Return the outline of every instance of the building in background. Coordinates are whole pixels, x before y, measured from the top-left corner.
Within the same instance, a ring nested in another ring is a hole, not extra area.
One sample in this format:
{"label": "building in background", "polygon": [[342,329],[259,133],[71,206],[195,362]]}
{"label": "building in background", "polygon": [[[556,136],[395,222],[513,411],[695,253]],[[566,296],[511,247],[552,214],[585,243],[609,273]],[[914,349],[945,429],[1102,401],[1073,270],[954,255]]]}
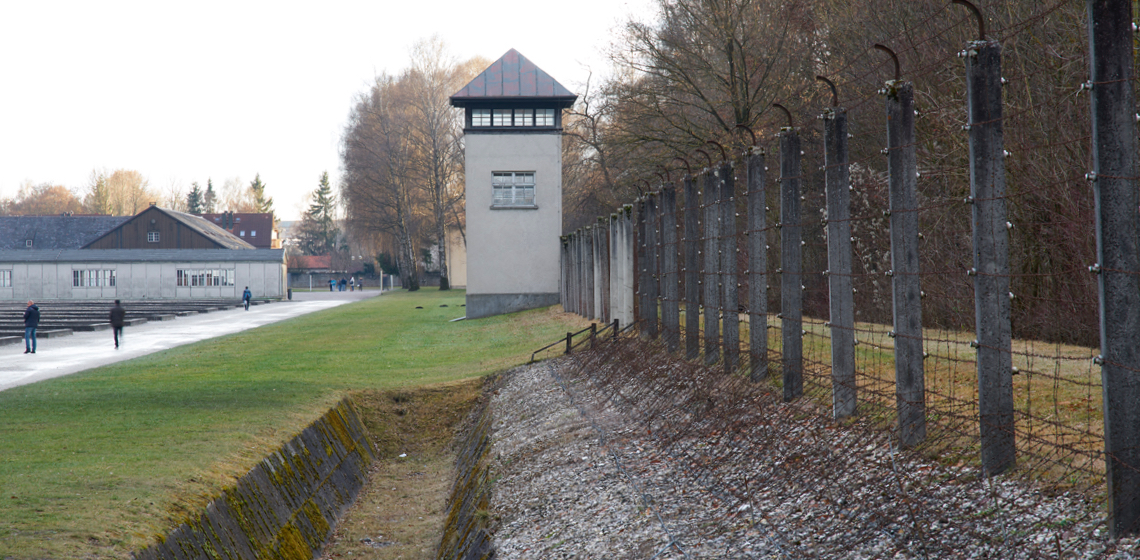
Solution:
{"label": "building in background", "polygon": [[222,213],[207,213],[199,214],[202,218],[227,231],[242,240],[259,249],[282,249],[282,239],[276,226],[273,213],[246,213],[224,212]]}
{"label": "building in background", "polygon": [[244,286],[249,286],[257,297],[284,297],[286,287],[286,269],[283,249],[258,249],[201,217],[152,205],[134,217],[47,216],[21,216],[0,218],[0,299],[16,300],[71,299],[146,299],[239,298]]}
{"label": "building in background", "polygon": [[466,313],[470,319],[556,304],[559,300],[562,197],[562,110],[571,107],[577,97],[513,48],[450,98],[452,106],[464,109],[465,117],[466,232],[467,236]]}

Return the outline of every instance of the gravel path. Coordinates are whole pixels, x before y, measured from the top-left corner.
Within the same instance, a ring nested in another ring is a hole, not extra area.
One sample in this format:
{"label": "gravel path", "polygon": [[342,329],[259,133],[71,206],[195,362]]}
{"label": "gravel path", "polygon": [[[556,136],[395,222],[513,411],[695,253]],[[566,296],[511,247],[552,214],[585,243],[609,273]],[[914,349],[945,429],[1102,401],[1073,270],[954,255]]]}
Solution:
{"label": "gravel path", "polygon": [[491,507],[497,559],[558,558],[1139,558],[1136,539],[1106,540],[1102,509],[1075,495],[1048,496],[1018,481],[984,480],[969,468],[929,464],[909,454],[895,452],[886,434],[840,426],[801,405],[781,403],[744,382],[705,379],[665,363],[638,363],[636,376],[614,373],[630,367],[610,363],[607,371],[562,358],[518,369],[501,378],[492,400],[494,419],[493,471],[497,479]]}

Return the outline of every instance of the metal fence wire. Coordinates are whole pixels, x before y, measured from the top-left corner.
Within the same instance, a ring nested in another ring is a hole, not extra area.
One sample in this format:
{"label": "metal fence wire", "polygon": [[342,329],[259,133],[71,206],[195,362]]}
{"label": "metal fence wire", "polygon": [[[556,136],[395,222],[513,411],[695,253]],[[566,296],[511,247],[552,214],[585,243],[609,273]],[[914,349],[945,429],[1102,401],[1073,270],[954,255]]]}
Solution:
{"label": "metal fence wire", "polygon": [[[974,5],[958,0],[932,10],[922,23],[935,30],[920,41],[905,33],[849,57],[771,112],[778,134],[756,134],[754,144],[735,154],[713,141],[686,162],[708,161],[675,181],[663,176],[659,190],[563,239],[563,305],[584,316],[638,326],[640,344],[624,341],[577,357],[584,376],[638,414],[663,443],[662,453],[708,463],[704,475],[743,505],[798,488],[828,505],[837,525],[864,518],[850,499],[866,500],[843,465],[866,460],[881,466],[883,496],[878,534],[900,550],[953,552],[956,541],[936,539],[934,529],[982,515],[979,511],[926,510],[923,501],[962,480],[995,485],[990,529],[963,528],[958,534],[1007,541],[993,550],[1064,558],[1105,534],[1123,538],[1140,532],[1140,405],[1140,225],[1131,1],[1090,1],[1087,11],[1067,1],[1041,2],[1031,14],[1001,14],[997,3],[981,4],[994,13],[988,33]],[[1014,485],[1055,496],[1067,512],[1050,521],[1019,505]],[[1029,49],[1056,50],[1051,68],[1026,67],[1022,59]],[[886,469],[899,449],[926,461],[913,470]],[[1089,44],[1052,40],[1073,25],[1088,25]],[[791,433],[772,433],[772,413],[801,422]],[[820,446],[804,456],[783,455],[795,437]],[[694,432],[718,442],[717,453],[691,449]],[[832,477],[829,487],[805,489],[795,481],[809,476]],[[778,475],[789,489],[766,494],[755,485]],[[752,464],[749,473],[721,475],[718,464]],[[1034,541],[1048,525],[1056,538]],[[1023,530],[1012,519],[1035,519]]]}

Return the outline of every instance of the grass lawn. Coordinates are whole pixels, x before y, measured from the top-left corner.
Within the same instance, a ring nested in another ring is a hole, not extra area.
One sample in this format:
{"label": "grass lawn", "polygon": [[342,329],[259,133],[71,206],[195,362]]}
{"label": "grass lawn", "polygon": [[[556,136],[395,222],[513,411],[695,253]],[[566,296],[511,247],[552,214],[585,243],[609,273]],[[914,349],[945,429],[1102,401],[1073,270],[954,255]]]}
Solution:
{"label": "grass lawn", "polygon": [[0,392],[0,558],[123,558],[190,516],[282,442],[290,438],[346,394],[395,393],[483,376],[526,361],[531,351],[589,323],[553,308],[472,321],[449,322],[463,313],[464,292],[427,289],[414,293],[400,291],[222,338],[201,342],[110,366]]}

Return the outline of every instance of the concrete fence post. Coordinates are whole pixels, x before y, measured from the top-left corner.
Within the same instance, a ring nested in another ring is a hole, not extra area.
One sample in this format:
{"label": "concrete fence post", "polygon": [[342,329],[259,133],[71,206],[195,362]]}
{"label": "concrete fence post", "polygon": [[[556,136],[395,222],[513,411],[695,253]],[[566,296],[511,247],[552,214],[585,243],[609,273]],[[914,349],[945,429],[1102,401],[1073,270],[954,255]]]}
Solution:
{"label": "concrete fence post", "polygon": [[573,275],[574,271],[573,260],[573,234],[571,233],[563,237],[563,289],[562,302],[564,309],[568,312],[574,312],[573,299]]}
{"label": "concrete fence post", "polygon": [[802,264],[801,185],[802,172],[800,139],[794,129],[787,129],[780,137],[781,181],[781,310],[783,397],[786,402],[803,396],[803,334],[802,311],[803,289]]}
{"label": "concrete fence post", "polygon": [[754,147],[750,147],[745,157],[748,181],[747,202],[748,269],[746,273],[749,280],[749,357],[750,379],[755,382],[768,378],[768,345],[767,322],[768,305],[767,274],[767,250],[765,174],[765,153]]}
{"label": "concrete fence post", "polygon": [[850,183],[849,178],[847,113],[842,108],[828,109],[823,116],[824,128],[827,223],[828,269],[832,374],[833,415],[836,419],[850,417],[855,413],[857,401],[854,354],[855,335],[852,270],[852,253],[850,211]]}
{"label": "concrete fence post", "polygon": [[719,340],[720,336],[719,327],[720,291],[718,286],[719,282],[718,243],[719,234],[717,204],[719,193],[719,177],[713,168],[705,169],[703,180],[704,236],[701,277],[702,291],[702,305],[704,321],[705,364],[713,364],[720,359]]}
{"label": "concrete fence post", "polygon": [[600,300],[600,308],[599,312],[602,322],[608,324],[612,318],[611,310],[610,267],[609,220],[605,217],[599,217],[596,227],[598,234],[598,242],[596,246],[601,253],[598,260],[600,268],[599,280]]}
{"label": "concrete fence post", "polygon": [[634,207],[631,203],[621,207],[621,252],[625,256],[620,260],[625,269],[621,276],[626,284],[622,288],[622,296],[621,325],[633,325],[636,321],[634,314],[634,294],[636,287],[634,273],[634,228],[633,223]]}
{"label": "concrete fence post", "polygon": [[966,71],[974,256],[975,311],[980,433],[982,466],[986,476],[999,474],[1014,466],[1016,459],[1015,427],[1012,382],[1012,344],[1011,339],[1009,258],[1002,113],[1001,46],[996,42],[977,41],[967,46]]}
{"label": "concrete fence post", "polygon": [[659,263],[660,246],[659,241],[659,214],[657,204],[657,196],[654,192],[646,196],[646,238],[647,272],[646,279],[647,283],[643,289],[646,293],[645,299],[647,308],[643,315],[650,339],[657,339],[660,331],[659,314],[659,282],[660,278]]}
{"label": "concrete fence post", "polygon": [[684,269],[685,277],[685,357],[690,360],[696,360],[700,354],[700,273],[701,264],[700,255],[700,246],[701,236],[699,220],[700,211],[699,190],[691,175],[686,175],[683,180],[684,188],[684,239],[685,261]]}
{"label": "concrete fence post", "polygon": [[672,184],[665,186],[661,194],[661,241],[662,251],[661,274],[662,302],[662,319],[665,345],[669,352],[676,352],[679,348],[680,333],[679,316],[679,281],[676,206],[676,192]]}
{"label": "concrete fence post", "polygon": [[635,285],[636,305],[634,312],[640,334],[643,339],[649,338],[648,326],[646,322],[649,304],[647,300],[648,288],[648,249],[646,244],[647,234],[646,220],[647,216],[647,207],[645,198],[640,198],[637,202],[636,213],[636,240],[635,265],[638,271]]}
{"label": "concrete fence post", "polygon": [[568,254],[569,268],[567,274],[567,299],[569,303],[568,310],[573,313],[579,313],[578,303],[578,260],[577,249],[578,249],[576,232],[571,232],[568,236]]}
{"label": "concrete fence post", "polygon": [[720,216],[720,241],[719,253],[722,302],[721,310],[723,319],[722,331],[723,335],[724,369],[727,374],[734,373],[739,366],[740,343],[739,338],[739,301],[736,226],[735,171],[732,161],[725,161],[720,169],[721,181],[721,190],[719,198]]}
{"label": "concrete fence post", "polygon": [[584,292],[585,288],[584,281],[584,260],[583,256],[584,252],[584,246],[582,238],[582,232],[580,228],[574,232],[575,248],[575,297],[576,301],[575,306],[575,312],[580,315],[586,315],[586,310],[584,304]]}
{"label": "concrete fence post", "polygon": [[893,80],[885,87],[888,136],[889,212],[891,247],[891,270],[893,309],[893,336],[895,348],[896,396],[899,421],[899,440],[904,447],[912,447],[926,439],[923,346],[918,246],[917,179],[913,95],[913,85],[908,82]]}
{"label": "concrete fence post", "polygon": [[585,237],[585,232],[583,228],[579,228],[576,233],[579,246],[579,272],[578,276],[579,288],[579,314],[585,317],[589,317],[589,309],[587,301],[588,292],[587,271],[586,261],[587,257],[587,249]]}
{"label": "concrete fence post", "polygon": [[1140,534],[1140,405],[1140,313],[1140,227],[1137,210],[1140,200],[1137,185],[1137,133],[1133,67],[1132,1],[1124,0],[1087,0],[1090,47],[1092,132],[1094,168],[1089,175],[1094,187],[1098,262],[1091,269],[1098,272],[1102,369],[1109,527],[1114,538]]}
{"label": "concrete fence post", "polygon": [[620,222],[619,213],[610,214],[609,223],[609,247],[610,293],[611,317],[620,317],[624,294],[622,287],[624,277],[623,273],[621,245]]}
{"label": "concrete fence post", "polygon": [[594,319],[600,320],[604,320],[605,314],[603,310],[603,293],[604,293],[602,281],[602,258],[604,251],[600,245],[602,238],[602,227],[596,223],[591,226],[591,237],[593,257],[592,261],[593,273],[592,281],[594,294],[593,301]]}
{"label": "concrete fence post", "polygon": [[568,277],[569,265],[568,236],[560,236],[560,272],[559,299],[564,311],[570,311],[567,295],[568,291]]}
{"label": "concrete fence post", "polygon": [[583,227],[584,259],[584,273],[586,317],[590,319],[596,318],[595,297],[596,288],[595,283],[595,262],[594,239],[593,228],[589,226]]}

